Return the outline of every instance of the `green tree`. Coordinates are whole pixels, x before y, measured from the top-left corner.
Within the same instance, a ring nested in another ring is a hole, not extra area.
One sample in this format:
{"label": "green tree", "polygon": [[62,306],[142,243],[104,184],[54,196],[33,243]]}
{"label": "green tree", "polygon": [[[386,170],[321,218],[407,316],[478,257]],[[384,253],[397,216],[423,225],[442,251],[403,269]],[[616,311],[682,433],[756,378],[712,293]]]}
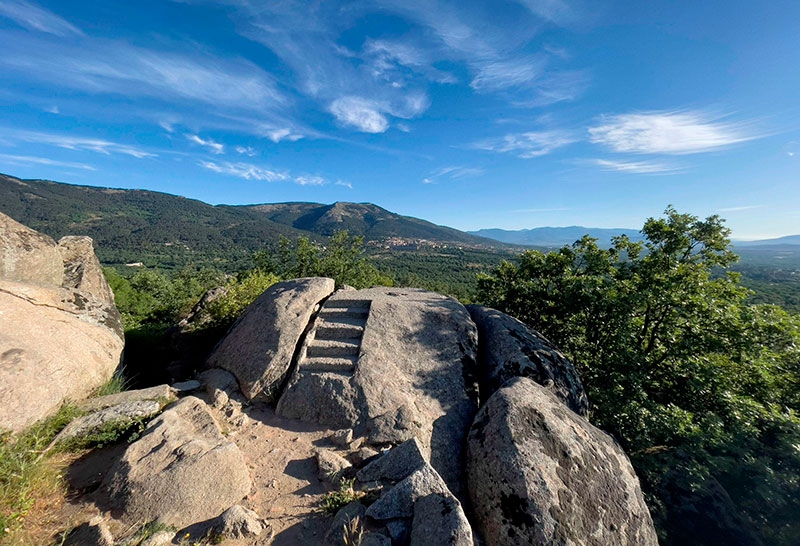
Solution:
{"label": "green tree", "polygon": [[338,231],[330,237],[327,245],[323,246],[313,242],[307,237],[300,237],[294,242],[282,236],[279,242],[277,252],[261,251],[255,255],[256,268],[261,271],[274,274],[285,279],[315,276],[321,276],[333,278],[338,286],[348,285],[357,288],[365,288],[380,285],[392,286],[392,280],[377,269],[366,255],[363,246],[363,236],[350,236],[347,231]]}
{"label": "green tree", "polygon": [[[556,252],[525,251],[515,263],[503,262],[492,274],[479,277],[479,299],[526,322],[561,347],[577,365],[592,403],[592,421],[614,435],[628,452],[640,477],[661,536],[668,543],[679,544],[688,539],[679,532],[682,505],[721,485],[736,505],[769,544],[795,544],[800,538],[800,423],[797,416],[798,322],[777,307],[745,305],[748,291],[740,286],[738,274],[713,275],[715,269],[726,268],[736,261],[722,220],[717,215],[702,220],[669,207],[661,219],[648,218],[642,230],[644,242],[634,242],[619,236],[606,251],[588,237]],[[703,543],[696,535],[692,543]]]}

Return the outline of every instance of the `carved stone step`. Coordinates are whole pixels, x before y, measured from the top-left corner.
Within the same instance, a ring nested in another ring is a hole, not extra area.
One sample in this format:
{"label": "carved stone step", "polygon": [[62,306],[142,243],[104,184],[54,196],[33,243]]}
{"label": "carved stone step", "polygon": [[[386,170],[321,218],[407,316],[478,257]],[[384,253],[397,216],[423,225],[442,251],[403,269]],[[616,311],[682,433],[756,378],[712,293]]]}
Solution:
{"label": "carved stone step", "polygon": [[316,328],[315,338],[319,340],[358,339],[362,337],[364,329],[364,320],[342,318],[334,321],[324,320],[319,323]]}
{"label": "carved stone step", "polygon": [[358,354],[360,345],[358,341],[348,340],[336,340],[316,339],[307,346],[306,355],[308,358],[317,357],[336,357],[357,356]]}
{"label": "carved stone step", "polygon": [[324,305],[325,308],[359,308],[366,309],[368,312],[370,306],[371,300],[353,299],[329,299]]}
{"label": "carved stone step", "polygon": [[369,316],[369,307],[330,307],[327,303],[320,311],[319,316],[326,320],[331,319],[335,320],[341,318],[354,318],[364,320]]}
{"label": "carved stone step", "polygon": [[336,358],[330,357],[318,357],[306,358],[300,366],[301,372],[353,372],[358,357],[352,356],[350,357],[340,357]]}

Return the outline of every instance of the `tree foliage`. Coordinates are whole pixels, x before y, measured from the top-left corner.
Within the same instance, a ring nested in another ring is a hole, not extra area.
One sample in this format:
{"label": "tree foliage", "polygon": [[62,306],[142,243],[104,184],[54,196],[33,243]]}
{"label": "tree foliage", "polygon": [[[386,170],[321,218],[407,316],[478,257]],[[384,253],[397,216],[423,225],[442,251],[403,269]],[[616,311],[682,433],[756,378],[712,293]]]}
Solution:
{"label": "tree foliage", "polygon": [[277,252],[262,251],[256,254],[255,259],[257,270],[275,274],[284,279],[317,276],[333,278],[338,286],[348,285],[357,288],[366,288],[379,285],[392,286],[392,280],[378,270],[364,253],[362,236],[353,237],[346,231],[337,231],[331,237],[326,246],[319,245],[306,237],[300,237],[294,242],[284,236],[280,238]]}
{"label": "tree foliage", "polygon": [[[767,544],[800,544],[800,384],[800,320],[775,306],[746,304],[749,291],[741,287],[737,273],[712,274],[736,262],[723,221],[717,215],[702,220],[669,207],[661,219],[648,218],[642,230],[644,242],[632,242],[625,236],[614,239],[611,249],[600,249],[590,237],[554,252],[525,251],[515,263],[504,262],[491,274],[479,278],[479,299],[526,322],[561,347],[577,365],[592,404],[592,421],[614,435],[632,457],[663,540],[670,545],[686,541],[681,525],[686,503],[720,486]],[[702,544],[703,537],[688,537],[694,544]]]}

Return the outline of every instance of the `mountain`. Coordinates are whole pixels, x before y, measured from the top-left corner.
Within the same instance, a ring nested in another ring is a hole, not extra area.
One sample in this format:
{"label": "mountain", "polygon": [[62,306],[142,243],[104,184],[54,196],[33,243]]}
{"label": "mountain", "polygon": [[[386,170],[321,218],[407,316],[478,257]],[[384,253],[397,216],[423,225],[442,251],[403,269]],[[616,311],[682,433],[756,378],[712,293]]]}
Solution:
{"label": "mountain", "polygon": [[337,203],[330,205],[311,203],[266,204],[239,206],[221,205],[213,206],[197,200],[153,191],[80,186],[40,180],[26,180],[0,174],[0,210],[20,222],[57,239],[65,235],[88,235],[95,240],[97,252],[102,262],[116,264],[134,262],[171,267],[195,263],[234,269],[254,252],[278,240],[281,235],[293,238],[303,235],[319,241],[337,230],[346,229],[356,235],[363,235],[366,241],[382,241],[394,237],[397,244],[418,244],[455,243],[482,248],[499,245],[495,242],[421,220],[396,214],[371,204]]}
{"label": "mountain", "polygon": [[490,238],[508,244],[544,247],[560,247],[566,245],[570,245],[587,234],[592,237],[598,239],[598,244],[602,247],[610,246],[612,237],[620,235],[626,235],[633,240],[642,240],[639,230],[619,228],[591,228],[579,226],[571,226],[569,227],[544,227],[518,230],[486,229],[467,232],[473,235]]}
{"label": "mountain", "polygon": [[384,240],[388,238],[419,239],[443,242],[458,242],[471,245],[484,246],[492,245],[492,241],[451,228],[437,225],[427,221],[394,213],[373,204],[339,202],[329,205],[310,203],[288,203],[255,205],[243,207],[260,213],[273,222],[321,235],[329,236],[338,230],[346,229],[350,234],[362,236],[368,241]]}
{"label": "mountain", "polygon": [[742,241],[734,241],[733,243],[736,248],[743,247],[781,246],[796,246],[800,245],[800,235],[791,235],[778,238],[760,240]]}

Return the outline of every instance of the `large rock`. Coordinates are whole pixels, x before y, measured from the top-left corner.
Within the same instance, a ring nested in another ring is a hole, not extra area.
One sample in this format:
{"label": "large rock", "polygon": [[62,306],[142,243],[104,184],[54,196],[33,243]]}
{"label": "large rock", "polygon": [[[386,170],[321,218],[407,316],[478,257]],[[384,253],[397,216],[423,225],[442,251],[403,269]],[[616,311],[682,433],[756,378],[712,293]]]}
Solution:
{"label": "large rock", "polygon": [[158,518],[162,523],[179,528],[217,516],[247,495],[252,485],[244,457],[236,445],[223,436],[217,423],[203,402],[195,397],[187,397],[174,404],[150,423],[139,440],[128,447],[123,456],[110,471],[103,485],[114,515],[126,523],[146,522]]}
{"label": "large rock", "polygon": [[0,212],[0,279],[46,286],[61,286],[64,279],[64,268],[61,255],[54,241],[49,237],[21,224],[4,214]]}
{"label": "large rock", "polygon": [[85,236],[65,236],[58,241],[58,249],[62,259],[64,276],[62,286],[86,294],[91,294],[92,298],[108,307],[112,307],[114,303],[114,296],[103,274],[100,263],[95,254],[92,239]]}
{"label": "large rock", "polygon": [[466,467],[467,484],[477,526],[488,545],[555,545],[598,546],[657,545],[657,537],[636,476],[626,455],[613,439],[570,410],[554,395],[527,378],[513,378],[493,394],[479,412],[469,434]]}
{"label": "large rock", "polygon": [[67,399],[79,400],[107,381],[119,365],[123,344],[123,332],[121,318],[93,250],[91,239],[84,237],[65,237],[59,246],[49,237],[23,226],[0,212],[0,428],[18,431],[51,414]]}
{"label": "large rock", "polygon": [[545,338],[518,320],[497,310],[477,305],[469,305],[467,308],[478,329],[479,337],[478,372],[481,400],[485,401],[508,380],[514,377],[527,377],[541,385],[546,386],[571,409],[582,416],[588,416],[588,400],[578,375],[572,363]]}
{"label": "large rock", "polygon": [[208,366],[226,369],[235,375],[243,394],[250,400],[259,394],[269,401],[275,399],[290,367],[298,342],[308,325],[316,306],[333,292],[336,283],[330,278],[305,278],[276,283],[251,304],[220,343],[207,361]]}
{"label": "large rock", "polygon": [[317,422],[336,428],[352,428],[372,445],[396,445],[416,436],[432,464],[454,492],[458,492],[461,473],[462,446],[477,406],[476,384],[474,378],[477,347],[477,331],[465,308],[453,299],[423,290],[383,288],[338,291],[325,302],[301,350],[297,366],[278,404],[277,411],[281,416]]}
{"label": "large rock", "polygon": [[86,397],[95,389],[110,379],[119,364],[124,342],[115,330],[87,319],[83,311],[72,308],[71,293],[63,290],[9,282],[0,280],[0,427],[18,431],[56,411],[66,399],[78,400]]}

